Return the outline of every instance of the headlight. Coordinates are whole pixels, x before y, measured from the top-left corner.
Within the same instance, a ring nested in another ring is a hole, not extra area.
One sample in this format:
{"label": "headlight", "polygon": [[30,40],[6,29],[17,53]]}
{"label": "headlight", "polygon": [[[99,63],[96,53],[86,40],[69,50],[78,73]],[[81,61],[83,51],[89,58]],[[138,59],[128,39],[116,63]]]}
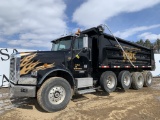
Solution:
{"label": "headlight", "polygon": [[31,76],[37,77],[37,71],[32,71],[31,74]]}

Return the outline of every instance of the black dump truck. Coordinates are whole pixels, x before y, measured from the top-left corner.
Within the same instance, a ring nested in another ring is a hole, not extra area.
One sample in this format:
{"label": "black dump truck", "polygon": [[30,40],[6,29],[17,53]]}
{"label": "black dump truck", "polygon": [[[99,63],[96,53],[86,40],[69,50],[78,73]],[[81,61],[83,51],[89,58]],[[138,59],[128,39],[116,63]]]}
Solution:
{"label": "black dump truck", "polygon": [[87,93],[96,92],[97,89],[101,89],[108,93],[113,92],[118,87],[125,90],[129,89],[131,87],[137,90],[143,88],[143,86],[148,87],[152,84],[152,75],[150,71],[154,70],[155,68],[154,54],[152,49],[147,48],[111,35],[104,33],[104,29],[102,26],[98,26],[80,32],[80,31],[73,35],[69,35],[61,37],[52,41],[52,47],[51,51],[45,51],[23,52],[17,53],[11,55],[10,64],[10,91],[12,96],[21,97],[35,97],[40,105],[45,111],[52,112],[60,110],[65,108],[71,99],[73,95],[78,94],[83,94]]}

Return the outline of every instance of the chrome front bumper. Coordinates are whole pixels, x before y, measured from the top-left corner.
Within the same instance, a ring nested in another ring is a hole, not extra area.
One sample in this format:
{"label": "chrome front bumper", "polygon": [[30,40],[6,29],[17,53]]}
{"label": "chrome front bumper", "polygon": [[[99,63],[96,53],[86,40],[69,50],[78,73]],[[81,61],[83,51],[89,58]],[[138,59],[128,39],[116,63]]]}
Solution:
{"label": "chrome front bumper", "polygon": [[10,83],[10,91],[11,97],[35,97],[36,95],[36,86],[27,86],[13,85],[15,84]]}

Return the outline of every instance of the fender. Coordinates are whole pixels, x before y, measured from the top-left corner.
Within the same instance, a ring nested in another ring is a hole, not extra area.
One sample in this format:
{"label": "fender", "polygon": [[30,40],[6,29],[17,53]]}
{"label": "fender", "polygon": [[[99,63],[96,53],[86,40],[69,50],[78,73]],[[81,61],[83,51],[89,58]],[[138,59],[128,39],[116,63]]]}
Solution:
{"label": "fender", "polygon": [[74,78],[72,74],[69,70],[60,68],[55,68],[57,69],[50,70],[49,72],[45,73],[43,77],[39,80],[38,85],[41,85],[47,76],[52,73],[56,71],[62,71],[68,73],[71,77],[73,82],[73,86],[75,86],[75,83]]}

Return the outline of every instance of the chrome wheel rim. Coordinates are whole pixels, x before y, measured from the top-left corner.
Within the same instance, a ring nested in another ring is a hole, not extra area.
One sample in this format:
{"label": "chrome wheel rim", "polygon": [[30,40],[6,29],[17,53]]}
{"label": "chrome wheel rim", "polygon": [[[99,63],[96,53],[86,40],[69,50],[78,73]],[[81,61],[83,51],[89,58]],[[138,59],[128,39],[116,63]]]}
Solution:
{"label": "chrome wheel rim", "polygon": [[152,77],[149,75],[147,78],[148,83],[151,84],[152,80]]}
{"label": "chrome wheel rim", "polygon": [[125,76],[124,79],[124,84],[125,86],[129,86],[131,80],[130,76]]}
{"label": "chrome wheel rim", "polygon": [[64,98],[65,100],[66,93],[65,89],[61,86],[55,86],[51,88],[49,92],[48,96],[50,103],[55,104],[61,104],[59,103],[63,102]]}
{"label": "chrome wheel rim", "polygon": [[138,79],[137,84],[138,82],[138,86],[142,87],[143,85],[143,80],[142,76],[139,76]]}
{"label": "chrome wheel rim", "polygon": [[115,86],[115,80],[113,76],[108,76],[106,82],[108,88],[111,89]]}

